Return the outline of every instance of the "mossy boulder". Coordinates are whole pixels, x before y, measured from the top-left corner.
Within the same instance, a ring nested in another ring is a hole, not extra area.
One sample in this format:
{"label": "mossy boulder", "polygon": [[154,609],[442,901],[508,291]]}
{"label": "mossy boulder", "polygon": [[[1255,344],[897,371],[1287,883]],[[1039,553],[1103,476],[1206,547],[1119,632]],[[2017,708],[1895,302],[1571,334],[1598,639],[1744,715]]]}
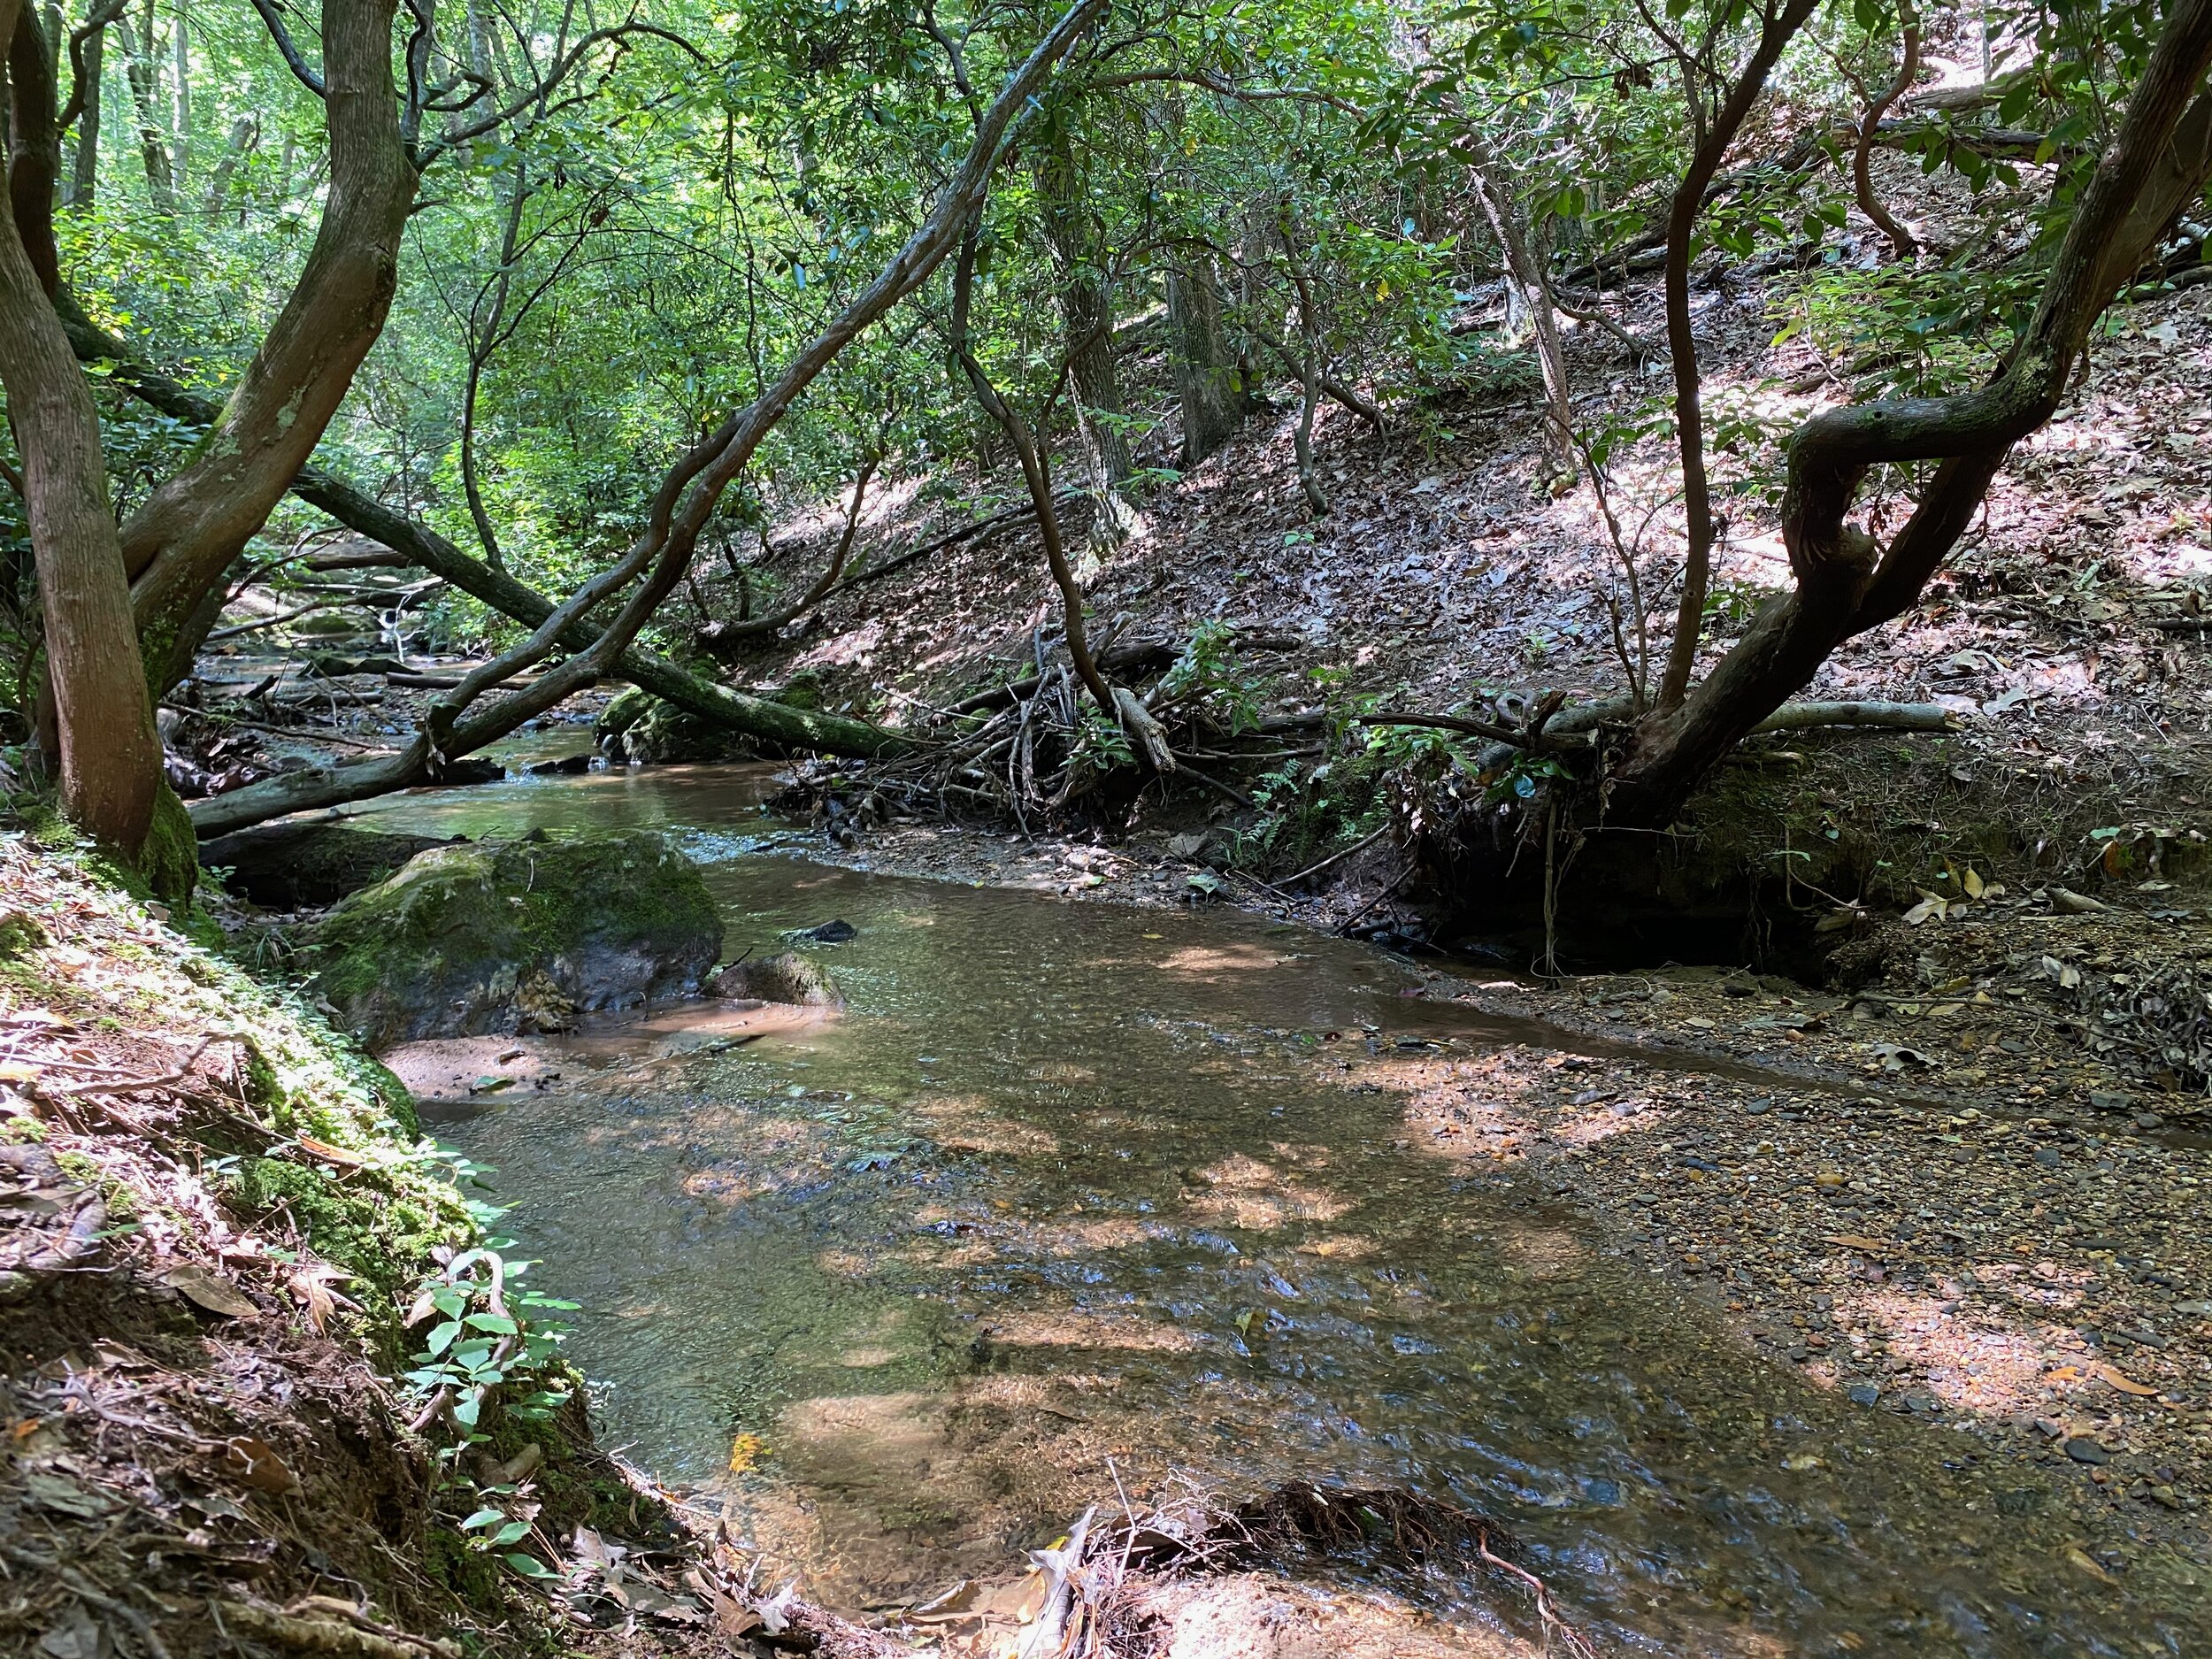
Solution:
{"label": "mossy boulder", "polygon": [[722,923],[697,866],[656,831],[552,834],[438,848],[419,854],[391,877],[342,901],[317,929],[312,946],[319,971],[318,987],[345,1025],[373,1047],[430,1037],[567,1029],[580,1014],[696,995],[721,952]]}

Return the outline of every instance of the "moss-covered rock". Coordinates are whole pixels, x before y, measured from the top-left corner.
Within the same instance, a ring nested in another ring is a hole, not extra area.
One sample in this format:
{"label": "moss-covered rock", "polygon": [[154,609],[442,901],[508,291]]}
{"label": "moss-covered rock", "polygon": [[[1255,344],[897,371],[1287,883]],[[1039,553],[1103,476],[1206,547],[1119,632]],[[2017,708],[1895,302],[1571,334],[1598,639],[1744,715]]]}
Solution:
{"label": "moss-covered rock", "polygon": [[654,1000],[696,995],[720,952],[723,927],[697,867],[657,831],[632,831],[541,836],[437,848],[419,854],[388,879],[346,898],[318,928],[312,943],[319,971],[318,987],[346,1025],[374,1047],[425,1037],[565,1029],[583,1011],[633,1007]]}
{"label": "moss-covered rock", "polygon": [[[783,757],[787,752],[781,745],[765,741],[698,717],[634,686],[612,698],[594,725],[598,749],[613,763],[638,764],[710,764]],[[815,711],[821,708],[820,686],[810,674],[801,673],[787,687],[759,694],[792,708]]]}

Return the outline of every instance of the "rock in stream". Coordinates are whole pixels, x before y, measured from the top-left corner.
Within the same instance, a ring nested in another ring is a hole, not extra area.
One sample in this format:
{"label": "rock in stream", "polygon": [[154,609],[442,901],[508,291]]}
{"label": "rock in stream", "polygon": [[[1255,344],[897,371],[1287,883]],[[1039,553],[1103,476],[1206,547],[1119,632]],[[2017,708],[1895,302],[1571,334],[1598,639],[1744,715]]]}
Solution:
{"label": "rock in stream", "polygon": [[436,848],[417,855],[388,879],[342,902],[318,928],[311,943],[319,971],[317,987],[345,1025],[373,1047],[426,1038],[568,1029],[581,1014],[697,995],[722,949],[722,923],[696,865],[656,830],[542,835]]}

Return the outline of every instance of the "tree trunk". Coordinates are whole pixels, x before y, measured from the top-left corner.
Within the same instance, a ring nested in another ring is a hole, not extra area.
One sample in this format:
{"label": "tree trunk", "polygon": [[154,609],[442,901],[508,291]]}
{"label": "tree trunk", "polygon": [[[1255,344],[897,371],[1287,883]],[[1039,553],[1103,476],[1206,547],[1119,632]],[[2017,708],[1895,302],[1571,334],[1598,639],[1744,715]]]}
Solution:
{"label": "tree trunk", "polygon": [[82,107],[76,127],[78,136],[64,204],[78,212],[88,212],[95,204],[101,120],[105,28],[95,30],[83,43]]}
{"label": "tree trunk", "polygon": [[15,235],[44,293],[52,294],[59,279],[53,226],[54,196],[59,168],[59,136],[57,124],[55,60],[45,32],[29,4],[16,12],[9,34],[8,166],[7,185]]}
{"label": "tree trunk", "polygon": [[177,13],[172,37],[174,108],[173,154],[173,183],[180,200],[187,194],[191,146],[191,111],[189,42],[189,0],[178,0]]}
{"label": "tree trunk", "polygon": [[1044,232],[1059,267],[1063,315],[1076,388],[1084,409],[1110,418],[1104,425],[1087,414],[1080,422],[1094,447],[1102,486],[1110,489],[1127,481],[1131,467],[1126,435],[1110,422],[1123,412],[1112,348],[1113,308],[1111,292],[1083,196],[1083,177],[1064,125],[1056,125],[1036,169]]}
{"label": "tree trunk", "polygon": [[1571,484],[1578,471],[1568,375],[1555,315],[1543,274],[1532,256],[1519,201],[1487,146],[1478,138],[1470,138],[1474,148],[1473,170],[1484,211],[1501,245],[1509,284],[1532,320],[1545,391],[1548,439],[1556,465]]}
{"label": "tree trunk", "polygon": [[301,277],[210,436],[183,469],[162,483],[123,528],[122,541],[149,677],[158,693],[188,672],[193,641],[182,637],[182,625],[262,525],[315,447],[383,325],[394,291],[400,238],[415,195],[416,173],[403,144],[392,67],[393,0],[325,0],[323,35],[331,173],[322,221]]}
{"label": "tree trunk", "polygon": [[[1781,528],[1796,580],[1793,590],[1766,606],[1740,641],[1678,710],[1647,719],[1611,787],[1608,820],[1649,826],[1668,822],[1700,780],[1757,723],[1807,684],[1835,646],[1907,611],[1970,524],[2012,445],[2051,419],[2097,318],[2137,270],[2173,214],[2199,194],[2212,173],[2212,92],[2200,92],[2212,54],[2212,0],[2176,0],[2113,142],[2097,165],[2050,268],[2035,311],[2001,374],[1985,388],[1946,397],[1892,399],[1828,411],[1807,422],[1791,443]],[[1847,518],[1860,484],[1877,465],[1939,462],[1913,514],[1885,550]]]}
{"label": "tree trunk", "polygon": [[1171,268],[1165,280],[1171,359],[1183,427],[1181,463],[1186,469],[1197,465],[1237,434],[1249,409],[1249,395],[1240,367],[1228,345],[1211,272],[1202,268]]}
{"label": "tree trunk", "polygon": [[1681,461],[1686,543],[1684,582],[1675,633],[1657,701],[1663,710],[1678,706],[1686,691],[1694,665],[1717,534],[1704,449],[1701,376],[1689,303],[1689,269],[1696,225],[1712,180],[1783,50],[1817,7],[1819,0],[1788,0],[1782,11],[1766,19],[1749,60],[1709,124],[1702,117],[1702,93],[1694,81],[1686,81],[1684,93],[1698,119],[1699,138],[1686,173],[1672,198],[1666,234],[1663,285],[1668,342],[1673,369],[1678,442]]}
{"label": "tree trunk", "polygon": [[155,7],[152,0],[147,0],[141,17],[141,34],[134,35],[128,17],[119,18],[116,24],[126,57],[126,79],[135,107],[142,157],[152,204],[157,212],[173,213],[176,204],[171,161],[159,109],[159,73],[154,56]]}
{"label": "tree trunk", "polygon": [[[27,510],[39,577],[47,657],[58,726],[62,800],[69,817],[93,837],[134,863],[147,839],[162,779],[162,752],[139,662],[94,403],[48,295],[46,283],[27,252],[10,204],[0,212],[0,376],[22,462]],[[0,0],[0,33],[16,38],[18,0]],[[12,104],[20,107],[32,89],[12,85]]]}

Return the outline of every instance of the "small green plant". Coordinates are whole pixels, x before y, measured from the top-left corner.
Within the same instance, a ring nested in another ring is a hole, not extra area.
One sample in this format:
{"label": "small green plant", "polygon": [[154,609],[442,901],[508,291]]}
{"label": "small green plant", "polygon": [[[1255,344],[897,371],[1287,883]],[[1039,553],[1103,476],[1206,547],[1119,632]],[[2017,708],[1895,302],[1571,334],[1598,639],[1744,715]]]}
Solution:
{"label": "small green plant", "polygon": [[517,1284],[532,1263],[507,1259],[511,1240],[488,1237],[484,1243],[453,1255],[419,1293],[404,1321],[410,1329],[434,1320],[404,1379],[430,1406],[430,1416],[445,1415],[461,1432],[460,1441],[443,1454],[450,1460],[463,1448],[488,1440],[483,1412],[495,1399],[505,1416],[522,1421],[542,1421],[566,1402],[570,1387],[557,1362],[568,1327],[543,1316],[574,1310],[578,1304],[549,1297]]}
{"label": "small green plant", "polygon": [[1162,681],[1156,709],[1179,705],[1189,714],[1233,734],[1252,729],[1259,719],[1261,703],[1260,685],[1238,657],[1234,629],[1217,619],[1200,624]]}

